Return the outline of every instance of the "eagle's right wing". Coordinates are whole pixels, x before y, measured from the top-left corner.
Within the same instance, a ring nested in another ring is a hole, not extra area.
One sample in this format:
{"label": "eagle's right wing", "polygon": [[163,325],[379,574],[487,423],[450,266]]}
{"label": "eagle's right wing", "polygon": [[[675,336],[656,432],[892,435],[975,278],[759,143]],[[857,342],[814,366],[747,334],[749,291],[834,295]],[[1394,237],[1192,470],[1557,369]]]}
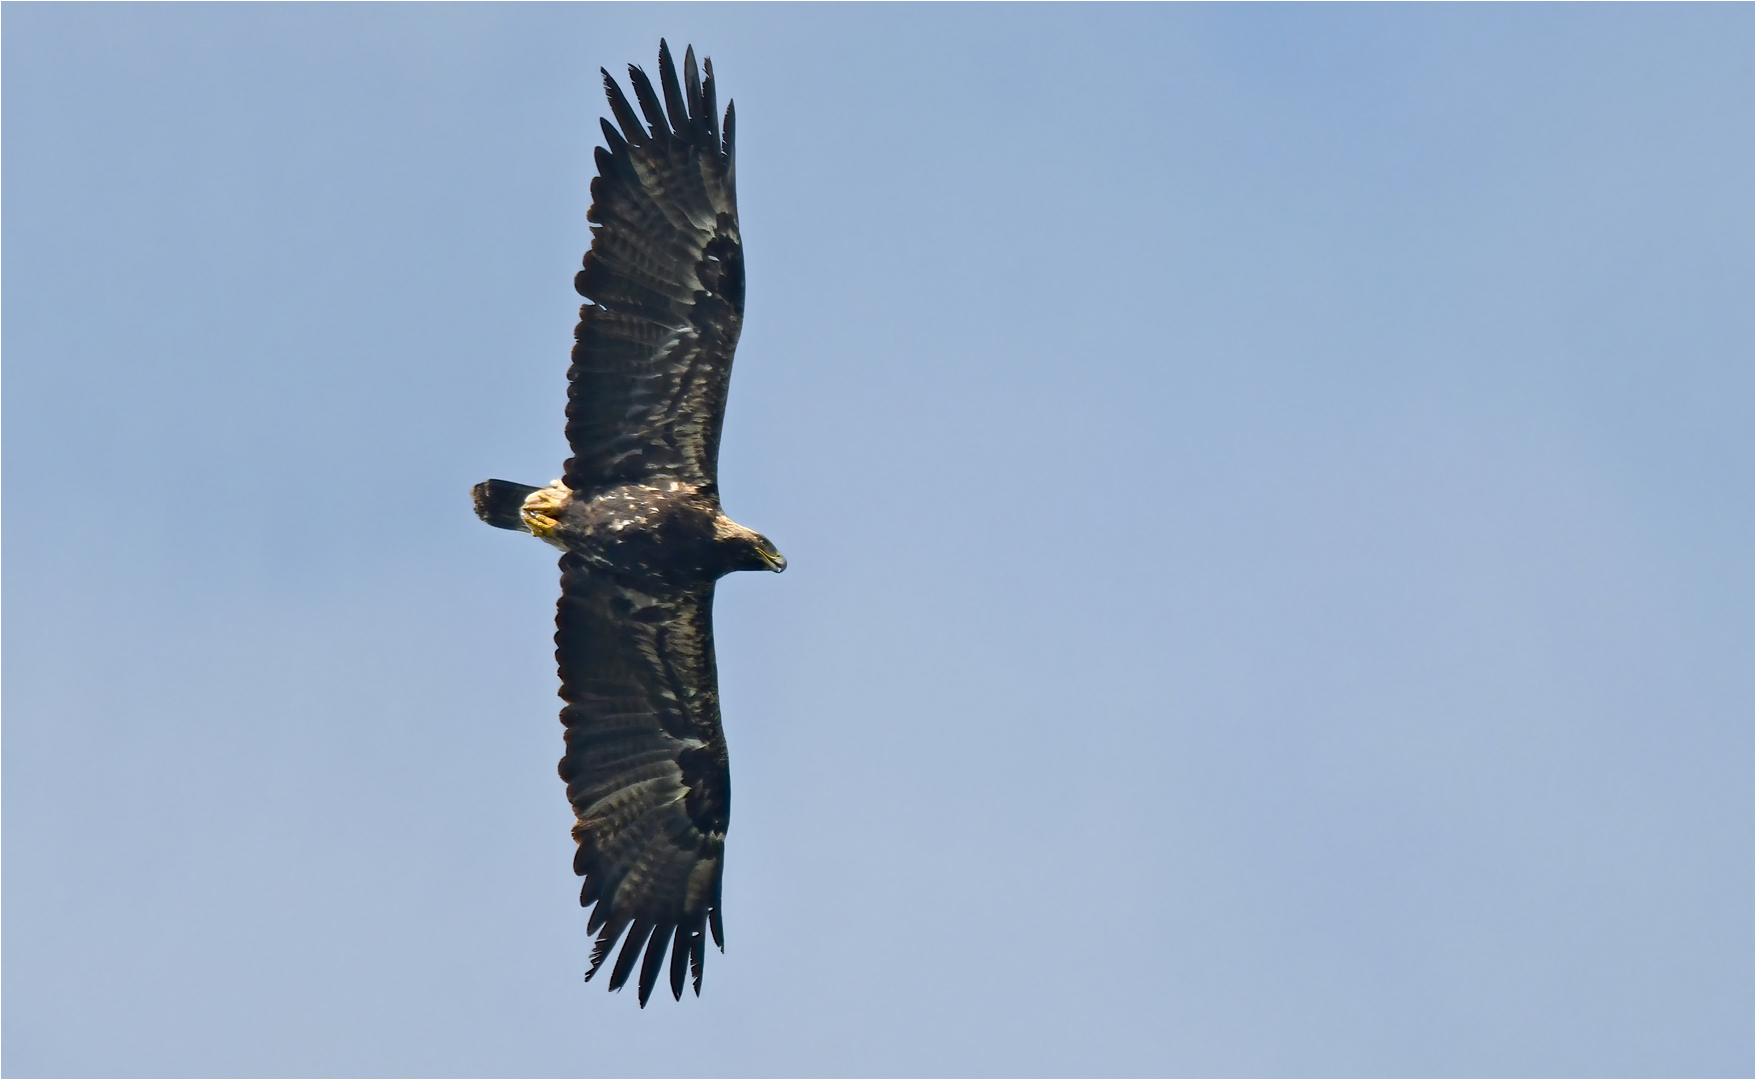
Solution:
{"label": "eagle's right wing", "polygon": [[641,69],[630,65],[630,83],[649,126],[643,125],[614,79],[604,72],[605,91],[618,125],[601,120],[607,147],[595,151],[599,174],[591,183],[593,240],[574,285],[592,303],[582,306],[569,378],[566,436],[572,451],[562,479],[574,492],[663,478],[681,480],[712,492],[717,482],[717,456],[732,361],[741,326],[744,301],[744,274],[735,195],[733,108],[727,108],[721,135],[711,62],[700,80],[691,47],[686,54],[681,88],[668,46],[661,41],[660,64],[663,102]]}
{"label": "eagle's right wing", "polygon": [[622,987],[644,947],[638,998],[644,1007],[669,947],[672,994],[680,998],[687,968],[693,968],[694,988],[699,993],[706,932],[723,948],[720,896],[729,795],[726,746],[721,727],[711,625],[712,581],[685,589],[628,585],[565,553],[556,637],[567,752],[558,766],[577,817],[575,872],[585,877],[580,903],[594,906],[587,929],[599,933],[586,979],[595,974],[626,929],[628,935],[611,973],[610,990]]}

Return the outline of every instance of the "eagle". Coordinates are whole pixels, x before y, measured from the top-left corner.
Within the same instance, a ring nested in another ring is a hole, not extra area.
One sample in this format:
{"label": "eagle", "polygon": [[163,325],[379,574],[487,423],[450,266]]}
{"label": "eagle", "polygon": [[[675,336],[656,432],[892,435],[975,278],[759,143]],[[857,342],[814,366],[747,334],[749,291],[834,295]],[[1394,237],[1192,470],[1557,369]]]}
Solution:
{"label": "eagle", "polygon": [[614,124],[604,119],[591,190],[591,244],[573,284],[583,298],[569,368],[565,431],[571,454],[559,478],[543,488],[491,479],[472,488],[476,514],[489,525],[534,535],[559,549],[561,588],[555,638],[566,747],[558,767],[574,812],[574,872],[584,878],[580,899],[595,939],[585,980],[589,982],[622,940],[607,986],[621,990],[639,963],[639,1003],[645,1007],[669,952],[670,991],[680,1000],[688,973],[699,996],[706,935],[723,951],[722,880],[730,795],[727,747],[721,720],[711,619],[716,581],[734,570],[784,571],[788,562],[766,537],[729,519],[719,505],[717,458],[732,362],[742,323],[745,283],[735,192],[734,110],[729,102],[720,123],[711,60],[698,69],[692,45],[684,54],[681,81],[668,44],[660,40],[658,88],[638,65],[628,67],[638,115],[612,75],[601,71]]}

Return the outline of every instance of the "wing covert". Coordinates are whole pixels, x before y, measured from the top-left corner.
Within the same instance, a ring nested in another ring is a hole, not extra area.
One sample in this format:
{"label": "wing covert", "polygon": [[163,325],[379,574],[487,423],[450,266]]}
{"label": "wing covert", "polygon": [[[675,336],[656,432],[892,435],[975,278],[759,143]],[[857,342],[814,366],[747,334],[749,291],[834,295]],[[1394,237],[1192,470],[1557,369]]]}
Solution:
{"label": "wing covert", "polygon": [[678,589],[628,582],[588,567],[582,558],[569,553],[561,557],[562,582],[556,635],[567,751],[558,768],[576,812],[574,871],[584,877],[581,905],[594,905],[587,929],[598,934],[586,980],[595,975],[626,930],[626,938],[611,972],[611,990],[625,984],[644,949],[639,981],[639,1001],[644,1007],[669,949],[671,989],[680,998],[688,968],[699,994],[706,933],[723,949],[720,897],[729,791],[726,745],[721,728],[711,623],[713,582]]}
{"label": "wing covert", "polygon": [[699,77],[692,47],[686,52],[681,86],[667,44],[661,41],[660,70],[663,100],[641,68],[630,65],[629,76],[645,125],[607,70],[604,87],[616,123],[601,121],[606,145],[595,152],[599,175],[591,183],[593,240],[574,285],[591,302],[582,306],[570,371],[566,433],[572,453],[562,478],[576,492],[664,477],[716,490],[718,448],[731,366],[741,326],[744,300],[744,272],[736,206],[732,107],[720,128],[711,61]]}

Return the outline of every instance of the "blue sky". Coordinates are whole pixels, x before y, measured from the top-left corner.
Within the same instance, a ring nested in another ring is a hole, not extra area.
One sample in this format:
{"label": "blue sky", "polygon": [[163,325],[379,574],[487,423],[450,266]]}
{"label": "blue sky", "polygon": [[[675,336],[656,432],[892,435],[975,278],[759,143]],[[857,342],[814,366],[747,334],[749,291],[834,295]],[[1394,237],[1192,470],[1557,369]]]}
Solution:
{"label": "blue sky", "polygon": [[[14,1075],[1748,1075],[1751,1056],[1751,9],[1746,5],[1389,6],[11,6],[4,22],[5,1072]],[[539,483],[554,477],[602,67],[653,63],[660,35],[708,54],[739,111],[739,185],[750,292],[721,461],[727,511],[776,540],[792,568],[725,582],[716,615],[735,793],[726,882],[728,952],[710,956],[702,998],[648,1007],[580,983],[589,945],[572,875],[549,638],[557,575],[549,548],[474,521],[467,488],[489,475]]]}

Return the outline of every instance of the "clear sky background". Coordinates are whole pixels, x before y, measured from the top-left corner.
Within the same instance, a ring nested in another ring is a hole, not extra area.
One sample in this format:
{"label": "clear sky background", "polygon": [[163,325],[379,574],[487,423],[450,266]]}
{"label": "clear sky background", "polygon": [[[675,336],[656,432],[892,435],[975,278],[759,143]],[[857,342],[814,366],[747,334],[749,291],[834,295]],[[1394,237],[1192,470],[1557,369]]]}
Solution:
{"label": "clear sky background", "polygon": [[[1746,1075],[1752,1070],[1751,6],[10,6],[4,10],[4,1070],[10,1075],[658,1075],[821,1074]],[[473,519],[467,489],[487,476],[541,483],[555,476],[602,65],[653,64],[660,35],[710,54],[737,108],[749,299],[721,462],[727,510],[777,540],[792,569],[727,580],[716,613],[735,796],[725,888],[728,953],[709,955],[703,998],[650,1005],[581,982],[589,945],[571,866],[551,649],[554,553]]]}

